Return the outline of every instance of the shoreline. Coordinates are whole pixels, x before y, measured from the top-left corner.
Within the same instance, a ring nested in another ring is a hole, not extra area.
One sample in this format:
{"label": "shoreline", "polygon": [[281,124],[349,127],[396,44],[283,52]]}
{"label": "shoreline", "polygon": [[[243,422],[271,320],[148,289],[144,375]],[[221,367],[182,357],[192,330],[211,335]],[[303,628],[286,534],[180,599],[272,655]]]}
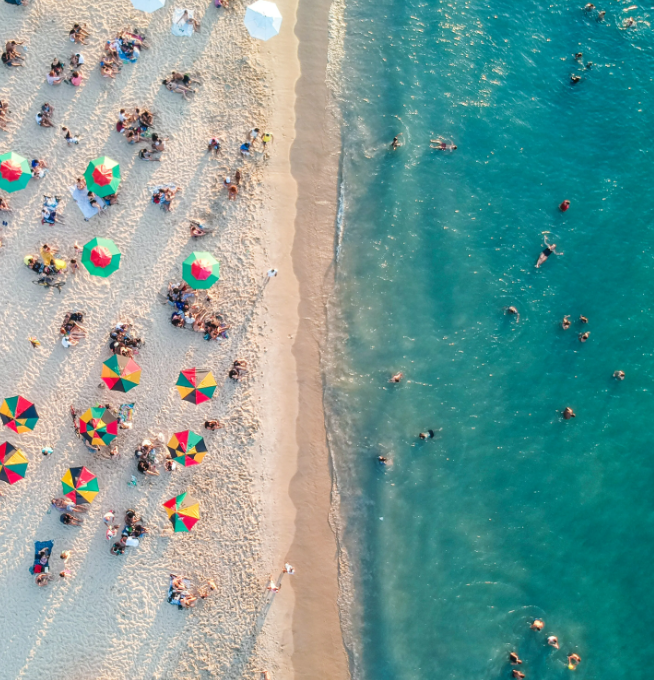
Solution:
{"label": "shoreline", "polygon": [[[268,631],[281,631],[271,635],[278,652],[270,651],[283,677],[322,678],[350,678],[349,666],[342,635],[338,605],[338,552],[336,536],[330,521],[332,510],[332,473],[325,428],[320,344],[326,329],[326,297],[332,291],[340,143],[338,127],[329,105],[331,97],[327,82],[330,0],[292,0],[279,5],[286,22],[294,28],[261,48],[265,63],[274,69],[271,126],[278,137],[266,184],[275,199],[270,213],[269,248],[270,264],[280,272],[267,289],[271,341],[261,388],[263,427],[272,437],[275,448],[263,466],[268,484],[264,482],[265,534],[274,538],[267,551],[276,567],[287,560],[296,567],[296,575],[286,581],[267,622]],[[284,400],[265,400],[265,395],[277,394],[283,385]]]}

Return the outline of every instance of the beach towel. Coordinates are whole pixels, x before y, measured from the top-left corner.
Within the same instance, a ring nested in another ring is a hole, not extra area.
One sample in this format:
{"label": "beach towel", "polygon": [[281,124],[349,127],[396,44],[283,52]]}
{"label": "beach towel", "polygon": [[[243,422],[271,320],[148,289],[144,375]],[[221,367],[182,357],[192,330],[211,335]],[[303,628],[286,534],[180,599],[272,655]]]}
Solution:
{"label": "beach towel", "polygon": [[117,51],[118,55],[122,61],[130,62],[135,63],[140,55],[140,50],[136,45],[133,49],[133,57],[128,57],[123,50],[120,46]]}
{"label": "beach towel", "polygon": [[131,429],[132,425],[134,409],[134,403],[129,404],[121,404],[117,418],[121,429]]}
{"label": "beach towel", "polygon": [[45,541],[43,542],[35,541],[35,551],[34,564],[30,568],[30,573],[33,574],[45,572],[49,571],[49,559],[45,565],[41,564],[39,552],[47,547],[51,557],[54,541]]}
{"label": "beach towel", "polygon": [[97,214],[98,210],[90,204],[86,189],[80,189],[75,186],[69,187],[69,191],[73,197],[84,216],[86,221]]}
{"label": "beach towel", "polygon": [[189,23],[180,24],[179,22],[185,11],[188,11],[188,16],[193,19],[194,15],[194,11],[190,9],[189,10],[181,9],[175,9],[173,15],[173,21],[171,30],[172,34],[178,37],[191,37],[194,32],[193,25]]}

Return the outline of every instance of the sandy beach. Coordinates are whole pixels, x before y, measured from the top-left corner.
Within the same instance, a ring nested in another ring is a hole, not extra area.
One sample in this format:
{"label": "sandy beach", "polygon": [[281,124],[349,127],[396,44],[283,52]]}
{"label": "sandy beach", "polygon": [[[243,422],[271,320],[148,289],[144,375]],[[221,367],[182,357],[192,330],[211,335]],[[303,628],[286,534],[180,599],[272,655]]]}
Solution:
{"label": "sandy beach", "polygon": [[[0,367],[1,399],[19,394],[36,403],[40,418],[34,432],[16,435],[5,427],[2,438],[21,448],[30,460],[26,478],[13,486],[3,485],[0,501],[0,567],[12,589],[1,616],[7,630],[0,658],[6,678],[57,677],[111,679],[258,677],[256,670],[269,669],[274,677],[347,677],[347,661],[339,631],[336,540],[329,524],[331,480],[324,433],[318,359],[325,274],[331,258],[336,177],[322,199],[330,205],[309,230],[301,232],[312,197],[297,179],[304,158],[314,165],[330,155],[311,148],[309,133],[298,126],[298,147],[294,147],[297,116],[311,115],[309,90],[295,87],[300,75],[294,1],[278,3],[284,18],[281,35],[265,45],[250,39],[243,25],[244,4],[233,4],[227,11],[189,1],[202,30],[187,39],[170,35],[174,4],[148,15],[134,10],[129,2],[93,7],[75,0],[63,6],[37,0],[24,8],[2,4],[2,40],[24,40],[25,66],[0,72],[0,99],[10,102],[10,121],[0,149],[47,161],[49,173],[8,197],[13,212],[2,214],[2,325]],[[171,309],[161,295],[169,282],[181,280],[181,262],[194,250],[209,250],[221,263],[221,279],[206,302],[232,325],[228,341],[204,342],[202,335],[170,326]],[[62,293],[31,284],[37,277],[22,262],[47,242],[67,258],[74,257],[73,242],[83,244],[96,236],[112,238],[122,253],[121,268],[108,279],[91,277],[84,268],[66,276]],[[209,451],[201,465],[151,477],[137,474],[133,451],[143,440],[189,428],[205,435]],[[68,409],[134,402],[134,427],[118,434],[119,458],[89,453],[73,429]],[[122,178],[117,204],[87,222],[67,191],[93,158],[106,154],[120,163]],[[109,358],[108,333],[118,322],[129,322],[146,343],[135,358],[143,370],[141,384],[125,396],[99,387],[102,362]],[[97,474],[100,490],[80,528],[63,526],[49,499],[61,495],[61,478],[68,467],[84,465]],[[146,107],[155,114],[154,130],[168,139],[161,163],[146,163],[115,129],[119,108]],[[101,77],[98,67],[104,41],[127,27],[145,33],[149,46],[135,64],[125,63],[115,80]],[[128,507],[138,511],[151,533],[122,556],[110,555],[102,515],[112,509],[120,519]],[[219,387],[212,402],[198,406],[181,401],[174,385],[180,370],[194,366],[212,369]],[[219,590],[190,611],[181,611],[166,601],[170,573],[185,574],[196,584],[213,578]],[[191,533],[168,536],[163,502],[185,490],[199,500],[201,517]],[[67,566],[72,576],[39,589],[29,573],[35,541],[54,540],[51,572],[61,571],[60,551],[73,551]],[[75,50],[85,55],[81,87],[47,85],[48,64],[57,56],[66,62]],[[66,311],[84,311],[88,336],[75,347],[63,348],[58,330]],[[175,68],[202,81],[188,102],[163,88],[160,81]],[[251,158],[241,159],[238,148],[255,125],[275,136],[266,158],[259,147]],[[169,214],[150,202],[152,188],[163,183],[182,187]],[[40,224],[43,194],[63,196],[62,224]],[[91,34],[87,46],[72,46],[67,33],[76,21],[87,23]],[[44,101],[53,105],[55,129],[39,128],[33,120]],[[229,202],[222,180],[239,169],[243,178],[237,200]],[[215,230],[195,243],[189,238],[188,219],[197,219]],[[234,359],[248,361],[249,375],[237,384],[226,377]],[[81,138],[78,146],[67,147],[59,127],[65,125]],[[208,434],[201,427],[208,416],[221,420],[225,428]],[[222,153],[214,158],[205,151],[212,136],[222,139]],[[325,81],[319,65],[302,64],[302,73]],[[271,575],[283,585],[274,597],[265,587]],[[264,287],[265,271],[273,265],[281,274]],[[293,578],[280,573],[286,559],[297,567]],[[309,275],[308,249],[318,256]],[[306,241],[310,233],[323,236],[318,245]],[[33,349],[27,336],[36,336],[42,345]],[[43,446],[53,447],[53,455],[41,456]],[[327,7],[319,13],[326,27]]]}

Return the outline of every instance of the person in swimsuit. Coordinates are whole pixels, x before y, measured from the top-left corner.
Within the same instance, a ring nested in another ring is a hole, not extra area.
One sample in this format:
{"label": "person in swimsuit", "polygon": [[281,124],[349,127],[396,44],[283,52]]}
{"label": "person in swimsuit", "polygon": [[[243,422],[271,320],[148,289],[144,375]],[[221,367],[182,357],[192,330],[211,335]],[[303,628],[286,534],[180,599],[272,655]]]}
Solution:
{"label": "person in swimsuit", "polygon": [[389,379],[388,383],[400,383],[403,377],[403,373],[402,372],[398,372]]}
{"label": "person in swimsuit", "polygon": [[584,343],[588,340],[590,333],[591,332],[584,332],[579,335],[579,338],[580,342]]}
{"label": "person in swimsuit", "polygon": [[618,380],[623,380],[625,379],[625,375],[624,371],[620,370],[618,370],[614,372],[613,377]]}
{"label": "person in swimsuit", "polygon": [[570,328],[571,324],[570,320],[569,319],[570,315],[565,315],[567,316],[564,316],[562,321],[561,324],[563,329],[566,330]]}
{"label": "person in swimsuit", "polygon": [[511,664],[514,665],[522,664],[522,660],[519,659],[518,654],[514,652],[510,652],[509,655],[509,659]]}
{"label": "person in swimsuit", "polygon": [[536,268],[540,268],[544,262],[548,259],[551,254],[562,255],[564,254],[562,253],[555,252],[556,248],[556,244],[549,244],[546,237],[543,238],[544,242],[545,248],[540,255],[537,262],[535,266]]}
{"label": "person in swimsuit", "polygon": [[544,627],[544,621],[540,619],[535,619],[530,626],[531,629],[539,631],[543,629]]}

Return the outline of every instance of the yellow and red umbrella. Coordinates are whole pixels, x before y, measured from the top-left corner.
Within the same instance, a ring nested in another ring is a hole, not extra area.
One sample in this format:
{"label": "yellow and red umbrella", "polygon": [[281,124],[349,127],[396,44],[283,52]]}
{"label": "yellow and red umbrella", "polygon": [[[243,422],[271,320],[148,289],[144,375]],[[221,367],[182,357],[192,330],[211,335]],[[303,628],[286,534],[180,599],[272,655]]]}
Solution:
{"label": "yellow and red umbrella", "polygon": [[167,447],[173,459],[185,466],[191,466],[199,464],[203,459],[206,454],[207,449],[203,438],[189,430],[175,433],[168,442]]}
{"label": "yellow and red umbrella", "polygon": [[190,402],[196,405],[210,400],[215,392],[217,385],[212,373],[209,370],[203,369],[192,368],[181,371],[176,384],[179,393],[183,400]]}
{"label": "yellow and red umbrella", "polygon": [[90,504],[98,493],[99,488],[96,476],[85,467],[83,466],[68,469],[62,479],[63,495],[76,504]]}
{"label": "yellow and red umbrella", "polygon": [[37,411],[33,403],[20,396],[15,396],[4,400],[0,406],[0,417],[3,424],[17,433],[25,433],[34,429],[39,418]]}
{"label": "yellow and red umbrella", "polygon": [[175,532],[189,532],[199,519],[199,503],[185,492],[167,501],[163,505],[174,528]]}
{"label": "yellow and red umbrella", "polygon": [[140,383],[141,369],[132,358],[119,355],[115,355],[103,363],[101,378],[106,384],[110,390],[122,392],[127,392]]}
{"label": "yellow and red umbrella", "polygon": [[0,480],[12,485],[25,477],[28,461],[22,451],[16,448],[7,441],[0,446]]}
{"label": "yellow and red umbrella", "polygon": [[85,439],[93,446],[104,446],[108,444],[117,436],[118,430],[118,422],[115,416],[106,408],[94,407],[87,410],[80,418],[80,432]]}

